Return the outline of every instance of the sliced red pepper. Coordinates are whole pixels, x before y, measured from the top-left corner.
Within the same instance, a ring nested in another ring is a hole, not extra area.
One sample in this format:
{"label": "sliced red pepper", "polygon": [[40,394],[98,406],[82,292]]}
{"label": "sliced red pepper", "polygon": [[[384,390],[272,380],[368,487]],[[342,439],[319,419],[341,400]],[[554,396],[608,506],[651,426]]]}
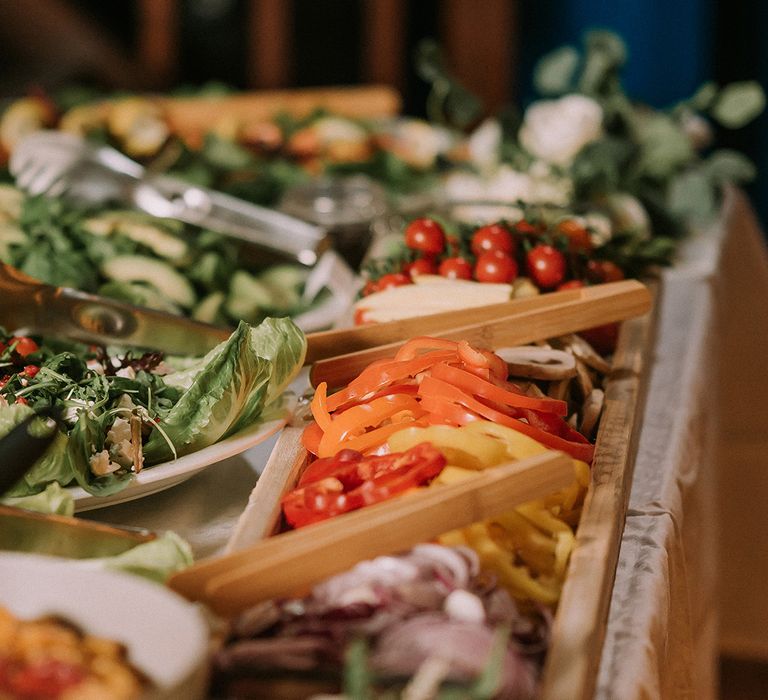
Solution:
{"label": "sliced red pepper", "polygon": [[437,351],[425,354],[412,360],[404,361],[389,360],[374,362],[344,389],[328,397],[327,407],[330,412],[351,401],[361,400],[391,384],[397,383],[414,377],[438,362],[451,360],[456,358],[456,352]]}
{"label": "sliced red pepper", "polygon": [[318,454],[320,441],[322,438],[323,432],[319,425],[314,420],[305,427],[305,428],[302,434],[301,443],[307,451],[314,455]]}
{"label": "sliced red pepper", "polygon": [[[554,413],[559,416],[567,416],[567,406],[566,402],[549,398],[536,398],[496,385],[460,368],[441,363],[431,367],[430,376],[443,380],[476,396],[505,405]],[[509,388],[513,386],[505,383]]]}
{"label": "sliced red pepper", "polygon": [[426,412],[422,410],[418,415],[414,415],[403,419],[380,427],[349,439],[344,442],[342,446],[347,449],[356,450],[365,453],[379,447],[393,434],[407,427],[420,427],[426,424],[426,421],[421,419]]}
{"label": "sliced red pepper", "polygon": [[337,469],[328,476],[305,484],[287,494],[282,501],[283,511],[288,522],[297,528],[388,499],[415,487],[425,485],[441,472],[446,462],[445,457],[429,443],[421,443],[407,451],[384,456],[366,457],[340,453],[328,460],[325,466],[336,459]]}
{"label": "sliced red pepper", "polygon": [[368,428],[377,428],[382,422],[403,411],[409,411],[413,414],[421,414],[423,410],[416,399],[412,396],[400,394],[379,397],[381,398],[353,407],[334,417],[329,426],[324,432],[319,445],[318,457],[327,457],[336,453],[342,447],[345,440],[358,436]]}
{"label": "sliced red pepper", "polygon": [[509,373],[507,363],[500,357],[491,351],[482,349],[475,348],[466,341],[461,341],[458,345],[458,354],[460,359],[470,368],[477,370],[488,370],[489,374],[503,380],[507,379]]}
{"label": "sliced red pepper", "polygon": [[322,382],[317,387],[310,406],[313,417],[320,428],[325,432],[331,428],[332,419],[327,407],[327,382]]}
{"label": "sliced red pepper", "polygon": [[426,377],[422,382],[419,389],[419,394],[422,398],[422,406],[427,410],[441,413],[440,402],[458,403],[486,419],[511,428],[529,436],[546,446],[563,451],[575,458],[590,463],[593,457],[595,447],[587,442],[575,442],[550,433],[540,428],[519,420],[486,405],[461,389],[434,377]]}
{"label": "sliced red pepper", "polygon": [[415,383],[408,384],[400,383],[387,386],[374,393],[364,400],[354,401],[350,401],[340,406],[334,410],[334,414],[337,415],[349,409],[363,404],[378,398],[395,394],[402,394],[416,396],[418,391],[418,385]]}
{"label": "sliced red pepper", "polygon": [[458,342],[444,339],[421,336],[412,339],[405,343],[397,352],[394,359],[397,361],[407,361],[415,358],[424,351],[436,351],[434,350],[457,352],[458,348]]}

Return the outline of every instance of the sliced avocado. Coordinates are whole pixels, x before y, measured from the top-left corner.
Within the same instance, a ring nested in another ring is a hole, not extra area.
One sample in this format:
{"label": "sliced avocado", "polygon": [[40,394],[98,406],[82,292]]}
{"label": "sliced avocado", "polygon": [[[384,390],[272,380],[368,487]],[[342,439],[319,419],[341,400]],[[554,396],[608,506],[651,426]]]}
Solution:
{"label": "sliced avocado", "polygon": [[229,294],[225,306],[226,313],[236,319],[240,319],[250,322],[256,322],[262,318],[264,310],[271,307],[272,299],[269,288],[252,275],[244,271],[240,270],[235,272],[231,280]]}
{"label": "sliced avocado", "polygon": [[98,290],[99,295],[136,305],[180,315],[182,313],[180,307],[166,297],[157,289],[150,285],[138,283],[120,282],[113,281],[100,286]]}
{"label": "sliced avocado", "polygon": [[87,232],[97,236],[122,235],[148,248],[161,257],[175,261],[184,257],[188,252],[189,248],[186,242],[159,225],[159,221],[135,212],[128,212],[119,211],[106,213],[92,217],[84,221],[82,225]]}
{"label": "sliced avocado", "polygon": [[183,308],[190,308],[196,303],[196,295],[194,289],[187,279],[167,263],[146,256],[136,255],[121,255],[104,262],[101,267],[101,271],[104,276],[115,281],[147,283],[155,287],[165,296]]}
{"label": "sliced avocado", "polygon": [[188,269],[188,276],[192,281],[210,291],[225,288],[229,279],[231,272],[231,267],[226,265],[223,258],[219,253],[213,251],[209,251],[202,254]]}
{"label": "sliced avocado", "polygon": [[226,298],[224,292],[213,292],[204,298],[195,308],[192,313],[192,318],[201,322],[215,324],[223,321],[223,317],[221,311]]}
{"label": "sliced avocado", "polygon": [[258,277],[259,281],[269,289],[271,298],[270,308],[282,312],[287,312],[299,306],[301,301],[300,293],[306,280],[307,273],[302,269],[296,266],[286,265],[279,265],[267,270]]}

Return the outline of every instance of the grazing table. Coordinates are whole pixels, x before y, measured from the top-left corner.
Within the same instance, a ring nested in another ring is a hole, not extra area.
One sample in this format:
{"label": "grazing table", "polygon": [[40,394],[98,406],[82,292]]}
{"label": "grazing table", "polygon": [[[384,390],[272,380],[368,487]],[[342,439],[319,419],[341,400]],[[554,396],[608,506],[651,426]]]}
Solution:
{"label": "grazing table", "polygon": [[[754,556],[768,578],[768,552],[756,546],[764,509],[740,507],[735,499],[768,492],[760,480],[768,461],[768,411],[758,404],[761,384],[768,389],[768,373],[759,371],[759,347],[768,348],[768,262],[762,236],[744,195],[732,189],[727,194],[719,222],[685,241],[676,267],[662,273],[655,331],[648,364],[647,391],[630,498],[594,694],[595,698],[713,698],[717,696],[718,616],[718,474],[726,476],[720,487],[723,512],[738,511],[738,520],[727,524],[721,539],[729,545],[725,565]],[[83,514],[102,521],[173,530],[189,541],[197,558],[221,553],[275,442],[273,438],[240,456],[225,460],[171,490],[135,501]],[[768,634],[758,618],[753,620],[745,605],[768,607],[761,588],[743,576],[725,580],[722,590],[734,598],[725,616],[724,634],[750,640],[768,652]]]}

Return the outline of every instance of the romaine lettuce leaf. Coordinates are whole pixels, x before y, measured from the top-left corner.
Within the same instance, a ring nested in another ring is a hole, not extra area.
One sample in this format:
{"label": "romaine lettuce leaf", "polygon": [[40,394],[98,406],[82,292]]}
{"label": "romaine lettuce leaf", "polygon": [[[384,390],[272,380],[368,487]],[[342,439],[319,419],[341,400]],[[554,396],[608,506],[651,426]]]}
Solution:
{"label": "romaine lettuce leaf", "polygon": [[96,560],[107,569],[124,571],[163,583],[174,573],[190,566],[193,562],[192,552],[189,544],[175,533],[168,531],[156,539],[139,545],[117,556]]}
{"label": "romaine lettuce leaf", "polygon": [[4,498],[0,500],[3,504],[41,513],[70,516],[74,514],[74,499],[70,492],[61,487],[58,483],[53,482],[47,485],[44,491],[31,495],[14,498]]}
{"label": "romaine lettuce leaf", "polygon": [[[161,425],[162,433],[157,427],[144,447],[145,464],[152,464],[172,459],[174,454],[167,440],[172,441],[177,457],[211,445],[226,435],[239,422],[245,410],[254,419],[264,406],[271,375],[271,363],[256,354],[251,339],[250,327],[242,322],[229,339],[209,353],[204,359],[206,363],[202,368],[191,368],[180,373],[185,384],[192,377],[191,385],[165,417]],[[165,378],[167,384],[177,387],[178,376],[168,374]]]}
{"label": "romaine lettuce leaf", "polygon": [[80,486],[90,494],[98,496],[107,496],[122,490],[130,481],[133,477],[133,472],[117,472],[100,476],[95,475],[91,469],[90,460],[93,455],[103,450],[107,431],[106,423],[111,417],[104,415],[95,418],[87,411],[82,411],[78,417],[74,427],[70,433],[67,448],[67,460],[75,479]]}
{"label": "romaine lettuce leaf", "polygon": [[269,386],[265,403],[269,404],[282,394],[285,388],[296,375],[298,371],[303,365],[307,348],[306,338],[300,329],[288,318],[267,318],[259,325],[251,329],[251,341],[257,355],[269,360],[272,364]]}
{"label": "romaine lettuce leaf", "polygon": [[[57,482],[62,485],[66,485],[72,481],[74,477],[67,458],[67,438],[63,433],[59,433],[43,457],[37,461],[21,480],[7,492],[6,497],[22,497],[32,495],[43,491],[47,485]],[[5,406],[0,406],[0,439],[6,435],[16,426],[33,413],[32,409],[22,403]]]}

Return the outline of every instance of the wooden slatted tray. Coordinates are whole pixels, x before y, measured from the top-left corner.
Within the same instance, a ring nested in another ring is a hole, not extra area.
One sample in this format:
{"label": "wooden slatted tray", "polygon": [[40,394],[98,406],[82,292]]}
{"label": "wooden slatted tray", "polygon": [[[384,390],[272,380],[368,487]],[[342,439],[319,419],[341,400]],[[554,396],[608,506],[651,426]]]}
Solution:
{"label": "wooden slatted tray", "polygon": [[[555,618],[550,646],[542,678],[541,697],[547,700],[586,700],[593,697],[631,484],[643,410],[645,387],[655,326],[655,310],[647,315],[623,323],[611,371],[605,385],[606,401],[597,437],[595,458],[592,467],[592,479],[576,535],[576,545],[570,561],[568,574]],[[280,498],[294,486],[309,459],[307,453],[295,443],[301,427],[286,428],[277,444],[229,541],[228,551],[232,552],[279,531],[281,524]]]}

